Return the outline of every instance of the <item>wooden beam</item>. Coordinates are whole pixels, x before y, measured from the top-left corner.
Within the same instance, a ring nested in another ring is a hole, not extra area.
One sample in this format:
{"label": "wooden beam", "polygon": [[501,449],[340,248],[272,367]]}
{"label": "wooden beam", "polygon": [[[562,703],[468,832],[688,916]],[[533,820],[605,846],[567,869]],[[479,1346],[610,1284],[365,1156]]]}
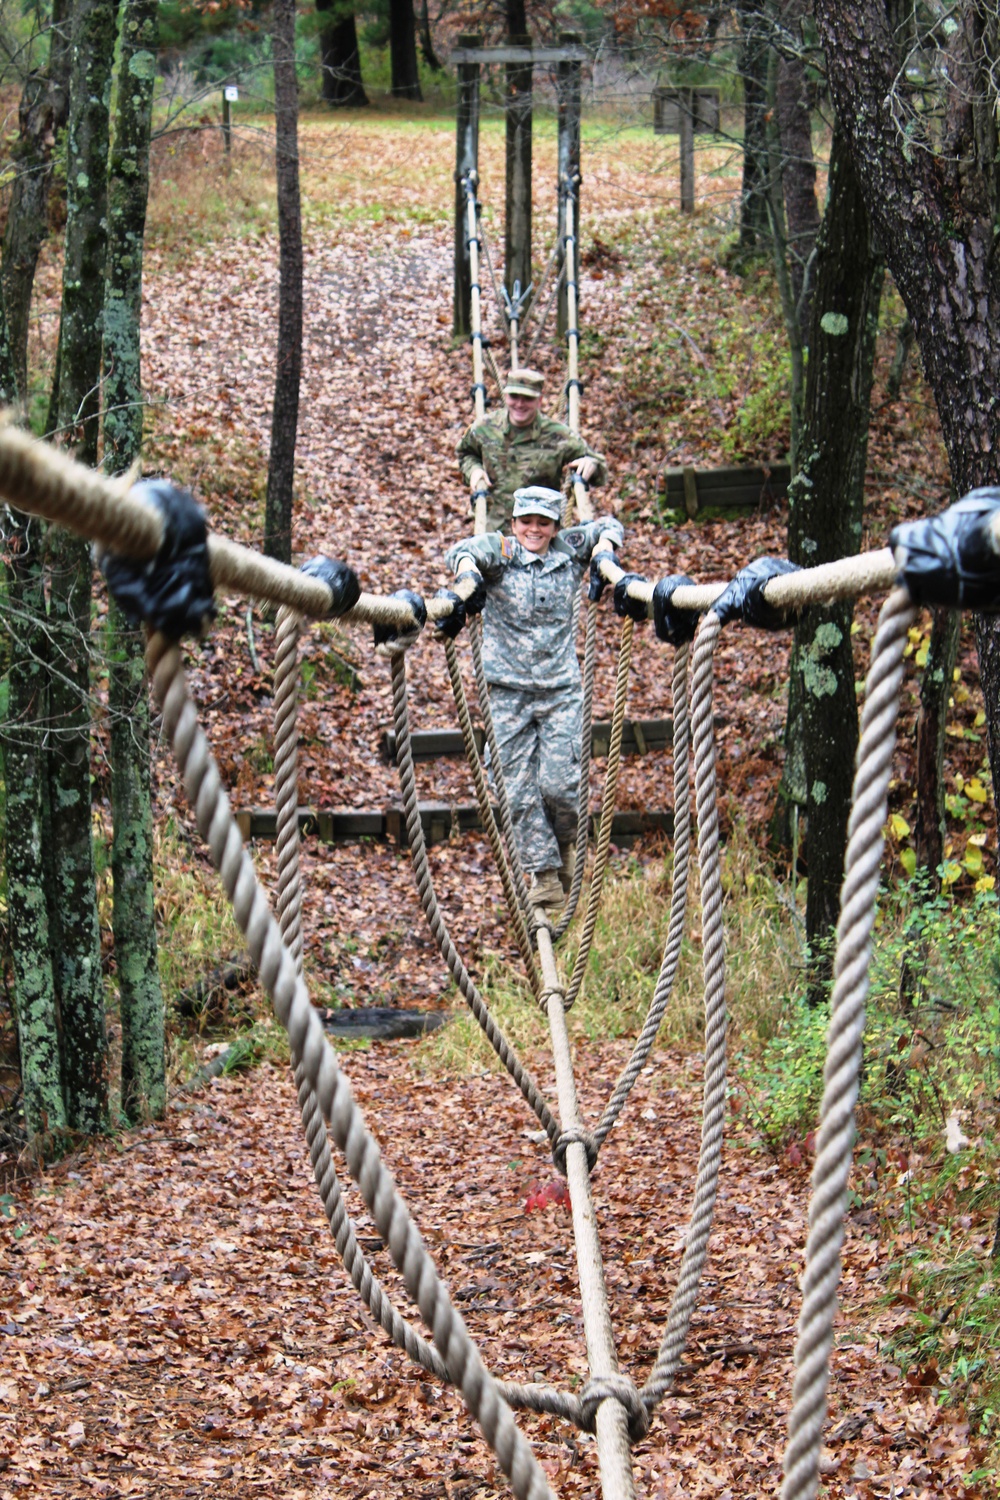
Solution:
{"label": "wooden beam", "polygon": [[[390,807],[381,812],[362,810],[324,810],[300,809],[300,834],[313,834],[323,843],[357,842],[362,838],[387,838],[401,848],[408,846],[405,812],[401,807]],[[442,842],[456,835],[481,829],[478,804],[455,804],[438,801],[425,801],[418,804],[425,840],[430,844]],[[644,834],[656,832],[673,837],[673,812],[649,812],[627,810],[615,813],[612,828],[612,841],[625,844]],[[270,841],[276,838],[276,815],[274,809],[240,809],[235,816],[245,843],[253,839]],[[590,837],[596,840],[599,818],[595,816],[591,821]]]}
{"label": "wooden beam", "polygon": [[[658,719],[647,721],[624,721],[621,753],[626,755],[645,754],[650,751],[668,749],[672,743],[672,719]],[[414,731],[411,736],[413,757],[416,762],[464,755],[464,743],[461,732],[456,730]],[[592,727],[591,756],[598,758],[605,757],[608,752],[611,726],[610,721],[594,721]],[[390,763],[395,763],[396,737],[391,729],[383,733],[380,746],[383,757]],[[477,748],[483,754],[484,732],[477,727],[475,733]]]}
{"label": "wooden beam", "polygon": [[[453,333],[456,337],[467,337],[471,330],[471,281],[469,248],[467,242],[467,214],[463,177],[478,170],[479,102],[480,67],[478,61],[472,58],[459,66],[456,118]],[[467,34],[460,39],[470,44],[468,50],[475,51],[481,38],[476,34]]]}
{"label": "wooden beam", "polygon": [[566,62],[588,62],[591,56],[585,46],[579,45],[548,47],[505,45],[486,47],[460,45],[451,52],[450,61],[456,65],[468,64],[523,63],[548,64]]}

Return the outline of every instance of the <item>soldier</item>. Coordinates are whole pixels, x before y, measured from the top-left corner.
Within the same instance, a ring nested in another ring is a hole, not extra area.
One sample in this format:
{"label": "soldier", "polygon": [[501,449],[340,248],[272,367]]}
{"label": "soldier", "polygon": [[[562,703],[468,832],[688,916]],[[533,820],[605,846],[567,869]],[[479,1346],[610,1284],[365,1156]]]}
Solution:
{"label": "soldier", "polygon": [[524,871],[532,877],[529,895],[535,906],[560,907],[571,879],[579,800],[582,717],[581,675],[575,648],[575,604],[581,579],[602,539],[608,550],[621,544],[623,533],[619,521],[606,516],[560,532],[561,493],[543,486],[519,488],[513,496],[512,537],[491,533],[461,541],[449,550],[445,560],[456,573],[476,572],[488,591],[484,619],[484,665],[495,729],[508,792],[516,840]]}
{"label": "soldier", "polygon": [[520,487],[541,486],[559,489],[564,468],[571,468],[586,484],[602,484],[606,478],[605,460],[580,437],[563,424],[541,414],[540,407],[544,378],[539,372],[524,368],[511,372],[504,391],[506,411],[468,428],[457,449],[461,473],[475,495],[483,491],[487,496],[487,531],[503,530],[511,520],[514,491]]}

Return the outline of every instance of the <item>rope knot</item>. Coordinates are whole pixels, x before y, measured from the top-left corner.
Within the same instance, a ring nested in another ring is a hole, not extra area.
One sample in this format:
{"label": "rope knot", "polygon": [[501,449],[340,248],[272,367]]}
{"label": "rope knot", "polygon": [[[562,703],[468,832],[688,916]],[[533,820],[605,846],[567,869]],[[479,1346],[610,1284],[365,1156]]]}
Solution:
{"label": "rope knot", "polygon": [[597,1162],[599,1149],[597,1141],[593,1134],[582,1127],[571,1127],[563,1130],[554,1144],[552,1154],[555,1167],[564,1177],[566,1173],[566,1155],[568,1146],[573,1143],[580,1143],[585,1147],[587,1158],[588,1172],[592,1173]]}
{"label": "rope knot", "polygon": [[534,936],[541,930],[545,930],[554,934],[554,927],[551,921],[544,913],[542,909],[534,906],[529,906],[528,924],[530,933]]}
{"label": "rope knot", "polygon": [[547,1011],[549,1000],[554,997],[559,997],[565,1004],[565,989],[558,985],[553,985],[542,989],[538,996],[538,1002],[540,1007],[543,1011]]}
{"label": "rope knot", "polygon": [[630,1440],[635,1444],[648,1434],[650,1420],[648,1411],[636,1386],[629,1377],[618,1374],[594,1377],[586,1385],[580,1395],[580,1425],[582,1430],[591,1433],[595,1430],[597,1409],[604,1400],[616,1399],[626,1410],[628,1418],[628,1429]]}

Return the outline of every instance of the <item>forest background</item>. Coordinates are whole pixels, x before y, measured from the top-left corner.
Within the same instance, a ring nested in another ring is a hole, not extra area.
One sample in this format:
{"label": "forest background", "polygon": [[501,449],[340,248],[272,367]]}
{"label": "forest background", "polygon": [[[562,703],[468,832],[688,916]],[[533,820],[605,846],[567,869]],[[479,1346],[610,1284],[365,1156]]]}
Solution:
{"label": "forest background", "polygon": [[[658,480],[668,466],[781,462],[805,416],[810,248],[803,252],[774,211],[775,182],[787,201],[800,157],[768,139],[782,60],[798,61],[808,101],[819,209],[824,203],[833,116],[817,33],[805,9],[762,6],[646,13],[575,6],[524,18],[538,42],[577,30],[594,50],[584,107],[582,277],[585,431],[612,460],[608,501],[628,525],[630,567],[723,579],[753,556],[794,550],[794,523],[780,505],[749,519],[686,522],[665,512]],[[451,340],[452,77],[438,62],[462,30],[517,30],[502,11],[408,12],[413,30],[390,47],[401,9],[378,13],[299,11],[295,36],[305,271],[303,377],[291,539],[296,559],[318,550],[347,558],[370,588],[437,585],[444,546],[467,525],[468,510],[450,455],[468,414],[468,351]],[[944,622],[927,617],[915,634],[892,812],[856,1206],[858,1238],[878,1245],[879,1212],[907,1190],[911,1232],[878,1283],[896,1296],[887,1357],[907,1392],[930,1393],[949,1416],[948,1477],[978,1475],[995,1422],[988,1349],[997,1327],[993,1245],[997,1036],[994,808],[973,627],[946,641]],[[155,72],[142,334],[143,467],[192,484],[216,528],[258,546],[266,532],[279,299],[274,66],[273,18],[265,9],[159,6]],[[153,976],[162,1061],[130,1056],[119,1000],[125,978],[112,907],[131,877],[115,876],[111,821],[116,727],[134,747],[135,680],[115,705],[116,623],[99,588],[90,606],[90,559],[63,557],[16,524],[8,532],[7,806],[33,786],[42,830],[66,791],[23,765],[83,721],[87,791],[78,801],[100,893],[80,949],[99,944],[85,1002],[100,1064],[67,1083],[68,996],[55,984],[54,1094],[31,1130],[36,1156],[50,1161],[86,1130],[157,1116],[220,1028],[249,1062],[281,1049],[254,996],[168,766],[154,753],[155,853]],[[810,1151],[825,1025],[823,944],[806,946],[810,824],[775,819],[787,797],[788,641],[735,633],[718,655],[720,781],[728,842],[734,1036],[748,1063],[734,1094],[734,1128],[793,1175]],[[331,852],[305,845],[309,970],[317,999],[332,1009],[373,999],[441,1002],[444,978],[416,908],[405,858],[378,844]],[[860,537],[881,546],[893,521],[929,512],[982,475],[956,475],[899,292],[887,279],[869,317],[875,381],[860,463]],[[9,208],[30,132],[48,149],[45,228],[25,332],[24,377],[13,379],[37,433],[76,427],[95,379],[58,389],[67,314],[63,251],[71,128],[25,118],[24,98],[52,102],[49,16],[29,8],[8,29]],[[303,800],[318,806],[387,806],[396,793],[378,750],[388,714],[386,685],[364,642],[325,626],[304,649]],[[265,805],[271,786],[269,621],[228,600],[191,674],[238,805]],[[628,1031],[655,979],[665,850],[643,846],[621,855],[582,1037]],[[517,1004],[502,958],[510,953],[484,848],[470,835],[440,850],[440,881],[460,943],[486,964],[498,1005]],[[649,89],[658,80],[721,88],[722,138],[698,143],[697,212],[679,214],[676,143],[651,136]],[[64,623],[89,647],[66,699],[37,714],[38,673],[63,659],[51,578],[87,574],[86,607]],[[484,79],[484,221],[501,266],[506,81],[497,68]],[[555,226],[553,93],[536,87],[536,265],[549,253]],[[23,1161],[25,1095],[18,1055],[16,937],[8,901],[7,1162]],[[662,715],[665,677],[660,649],[644,635],[637,650],[630,715]],[[451,724],[442,663],[428,650],[411,665],[423,728]],[[621,795],[625,807],[661,808],[669,763],[629,762]],[[760,188],[747,188],[747,82],[754,45],[761,95]],[[874,606],[861,604],[848,631],[852,705],[874,625]],[[936,782],[921,788],[918,727],[933,711],[937,679]],[[39,1242],[30,1188],[3,1198],[12,1231]],[[615,622],[602,621],[598,716],[609,711]],[[422,1065],[452,1070],[472,1040],[456,1025]],[[46,648],[20,652],[31,591],[44,600]],[[429,795],[469,801],[464,770],[438,762]],[[668,1040],[697,1047],[700,1024],[693,998],[671,1018]],[[110,467],[117,446],[105,359],[104,428],[92,452]],[[932,9],[913,13],[925,54],[950,40]],[[564,376],[558,343],[536,351],[556,393]],[[236,83],[230,151],[224,150],[220,91]],[[924,1453],[942,1441],[937,1419],[918,1434]],[[627,963],[615,962],[611,929],[625,928]],[[697,931],[686,954],[686,994],[697,970]],[[881,254],[854,278],[871,293]],[[54,923],[45,948],[63,951],[66,933]]]}

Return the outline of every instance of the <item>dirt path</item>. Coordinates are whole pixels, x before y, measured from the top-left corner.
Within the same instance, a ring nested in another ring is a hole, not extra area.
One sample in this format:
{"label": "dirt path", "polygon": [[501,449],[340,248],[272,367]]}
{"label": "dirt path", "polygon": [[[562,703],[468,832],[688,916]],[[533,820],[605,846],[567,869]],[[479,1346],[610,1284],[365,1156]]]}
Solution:
{"label": "dirt path", "polygon": [[[311,1181],[288,1073],[266,1067],[174,1103],[165,1123],[65,1162],[6,1203],[4,1267],[0,1285],[0,1500],[188,1496],[246,1497],[491,1497],[510,1493],[459,1399],[415,1371],[370,1322],[338,1261]],[[552,1179],[552,1167],[512,1086],[494,1074],[452,1078],[413,1070],[413,1052],[397,1044],[342,1059],[366,1114],[490,1368],[504,1378],[545,1380],[578,1388],[586,1373],[569,1215],[559,1204],[526,1213],[529,1190]],[[776,1494],[780,1477],[808,1182],[746,1148],[737,1123],[721,1177],[717,1225],[682,1374],[636,1455],[638,1493],[647,1500]],[[621,1364],[641,1383],[655,1354],[681,1252],[699,1136],[697,1080],[685,1060],[661,1053],[645,1071],[600,1163],[595,1193]],[[849,1224],[844,1289],[849,1316],[839,1323],[825,1469],[826,1495],[907,1499],[960,1494],[968,1437],[927,1391],[901,1385],[899,1372],[880,1359],[877,1340],[892,1314],[878,1313],[880,1251],[862,1227]],[[595,1444],[549,1418],[520,1417],[560,1497],[598,1495]],[[606,1096],[625,1051],[615,1043],[582,1055],[582,1095],[588,1114]],[[387,1255],[377,1249],[374,1266],[390,1287],[399,1287]],[[374,1248],[374,1228],[361,1210],[361,1237]]]}

